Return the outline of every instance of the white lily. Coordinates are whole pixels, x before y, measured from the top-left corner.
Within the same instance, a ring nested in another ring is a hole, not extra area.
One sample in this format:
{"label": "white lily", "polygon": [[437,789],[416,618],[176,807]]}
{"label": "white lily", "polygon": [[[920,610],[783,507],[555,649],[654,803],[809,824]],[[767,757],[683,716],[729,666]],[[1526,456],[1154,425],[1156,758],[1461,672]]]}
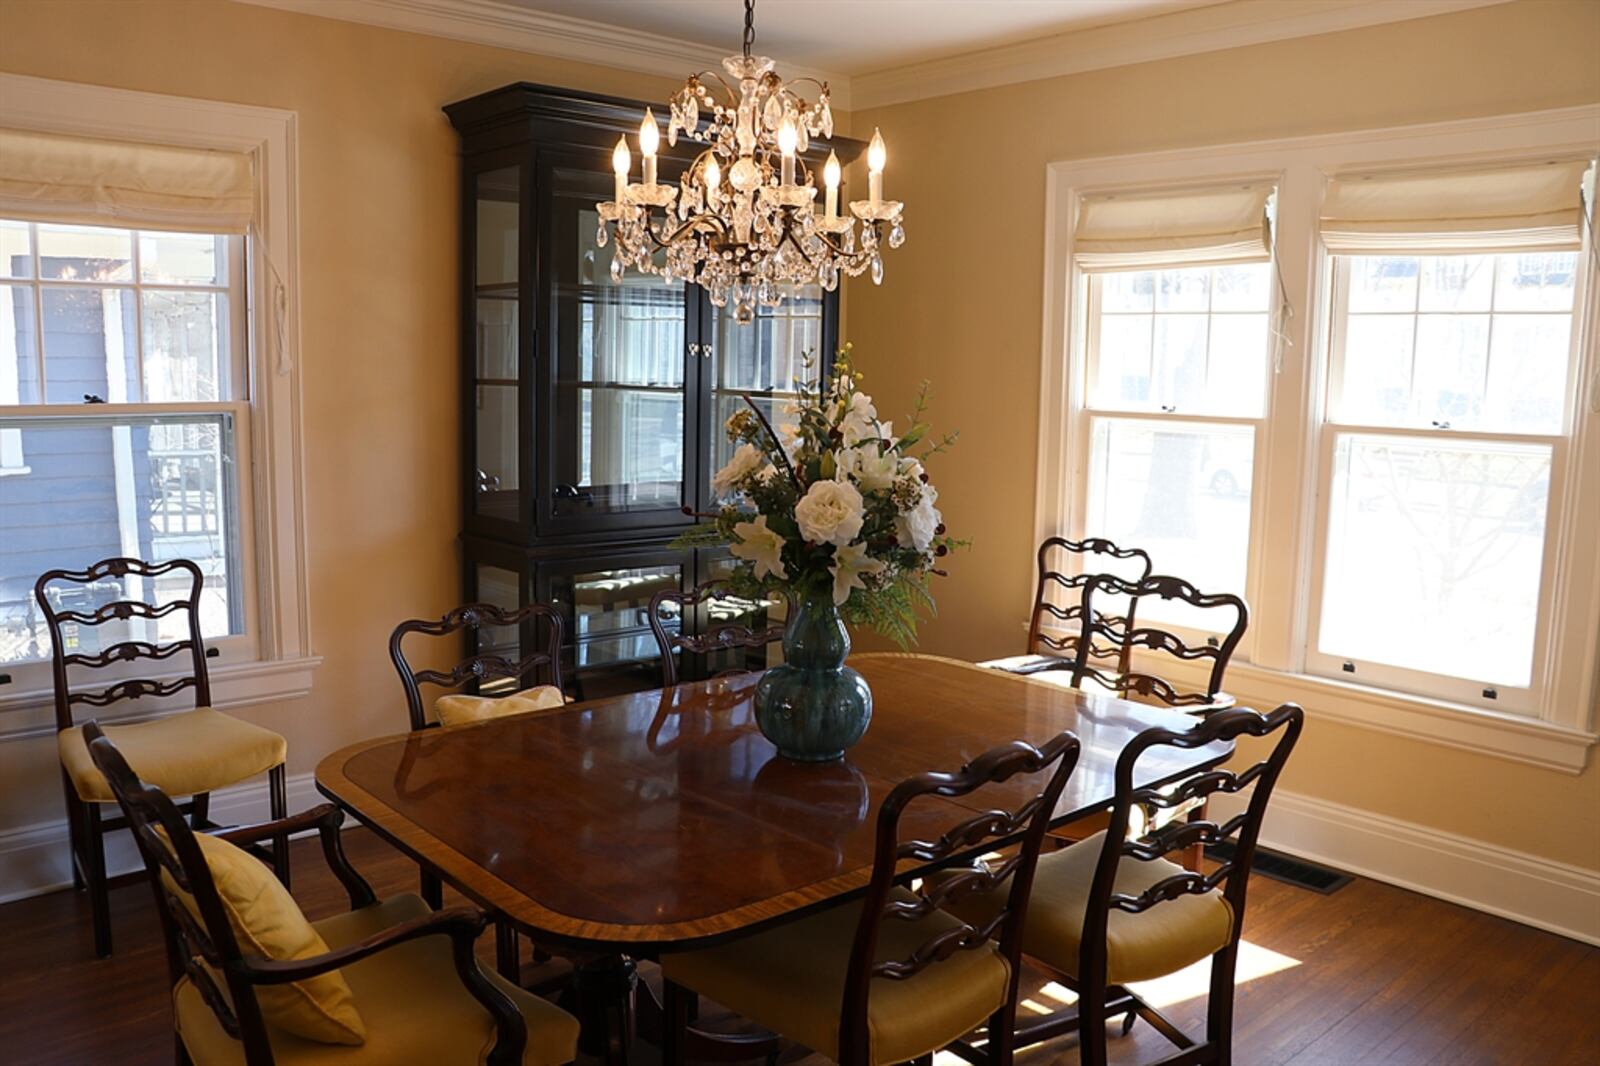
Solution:
{"label": "white lily", "polygon": [[867,443],[855,448],[847,448],[840,451],[838,458],[838,467],[841,477],[849,477],[863,489],[872,490],[891,488],[899,473],[898,459],[892,452],[884,453],[878,443]]}
{"label": "white lily", "polygon": [[781,558],[785,540],[778,532],[768,528],[766,515],[758,515],[753,522],[742,522],[734,525],[733,531],[738,540],[730,546],[730,552],[736,557],[751,562],[754,567],[754,575],[758,580],[770,575],[780,580],[786,580],[788,576]]}
{"label": "white lily", "polygon": [[866,589],[863,575],[875,575],[886,569],[886,562],[868,557],[866,545],[857,543],[836,548],[831,565],[833,576],[833,600],[836,606],[842,606],[848,599],[852,589],[859,588]]}

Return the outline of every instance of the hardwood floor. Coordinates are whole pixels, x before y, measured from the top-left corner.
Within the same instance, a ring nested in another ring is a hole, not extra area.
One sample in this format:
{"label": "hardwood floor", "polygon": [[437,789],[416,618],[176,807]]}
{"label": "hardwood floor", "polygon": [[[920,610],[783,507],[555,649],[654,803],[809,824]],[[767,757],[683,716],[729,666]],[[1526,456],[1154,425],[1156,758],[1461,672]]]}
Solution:
{"label": "hardwood floor", "polygon": [[[1327,898],[1258,877],[1252,884],[1236,1012],[1236,1062],[1250,1066],[1354,1066],[1368,1063],[1533,1066],[1594,1063],[1600,1042],[1600,949],[1361,878]],[[144,885],[129,885],[111,893],[117,955],[105,961],[94,960],[86,895],[65,892],[0,906],[0,1063],[170,1064],[170,1002],[162,986],[165,970],[153,904]],[[357,829],[346,835],[350,858],[381,893],[416,889],[415,868],[367,832]],[[294,844],[296,895],[313,918],[331,914],[345,903],[311,840]],[[1204,1007],[1204,973],[1169,979],[1145,992],[1183,1027],[1200,1032]],[[1127,1038],[1111,1040],[1112,1062],[1128,1064],[1158,1060],[1170,1047],[1142,1022]],[[1077,1063],[1070,1040],[1019,1054],[1028,1066]],[[1059,991],[1035,973],[1024,978],[1028,1002],[1047,1009],[1059,1006]],[[795,1049],[784,1061],[812,1066],[822,1061]],[[492,936],[479,948],[486,961],[492,957]],[[642,1046],[637,1060],[649,1064],[656,1057]]]}

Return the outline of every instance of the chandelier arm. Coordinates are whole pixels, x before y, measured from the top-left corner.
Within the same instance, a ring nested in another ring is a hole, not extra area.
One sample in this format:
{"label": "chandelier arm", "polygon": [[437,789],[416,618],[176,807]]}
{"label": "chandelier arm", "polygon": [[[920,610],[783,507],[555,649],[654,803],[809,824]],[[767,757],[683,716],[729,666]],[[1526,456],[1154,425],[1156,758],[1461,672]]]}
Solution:
{"label": "chandelier arm", "polygon": [[655,233],[654,229],[649,223],[648,212],[643,229],[651,242],[658,250],[668,248],[675,243],[685,234],[702,225],[709,227],[719,236],[726,236],[726,230],[720,219],[713,215],[698,214],[682,223],[669,233],[664,240]]}

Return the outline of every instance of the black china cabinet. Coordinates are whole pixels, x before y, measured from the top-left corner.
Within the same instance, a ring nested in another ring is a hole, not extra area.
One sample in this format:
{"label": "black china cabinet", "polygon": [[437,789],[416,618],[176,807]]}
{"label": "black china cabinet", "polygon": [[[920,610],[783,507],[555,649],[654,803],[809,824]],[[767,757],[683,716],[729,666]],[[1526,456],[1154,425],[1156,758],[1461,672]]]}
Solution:
{"label": "black china cabinet", "polygon": [[[566,620],[564,670],[569,692],[581,699],[660,685],[660,663],[646,614],[651,596],[662,588],[693,587],[729,565],[722,551],[675,549],[669,543],[695,521],[683,511],[712,508],[711,476],[731,454],[720,427],[747,394],[777,415],[799,379],[825,372],[838,343],[838,294],[801,286],[749,324],[736,324],[732,309],[716,309],[699,286],[630,271],[619,283],[610,276],[612,245],[599,242],[596,202],[612,198],[611,151],[620,133],[634,142],[646,104],[522,82],[445,107],[462,144],[462,370],[464,599],[509,607],[544,601],[560,608]],[[660,148],[660,181],[674,181],[702,146],[685,138]],[[817,170],[831,148],[847,163],[862,150],[858,142],[814,142],[805,157]],[[509,655],[532,646],[539,633],[488,633],[479,639]],[[731,662],[684,663],[686,676],[728,668]],[[704,616],[677,620],[691,630],[708,624]],[[757,604],[747,624],[765,624]]]}

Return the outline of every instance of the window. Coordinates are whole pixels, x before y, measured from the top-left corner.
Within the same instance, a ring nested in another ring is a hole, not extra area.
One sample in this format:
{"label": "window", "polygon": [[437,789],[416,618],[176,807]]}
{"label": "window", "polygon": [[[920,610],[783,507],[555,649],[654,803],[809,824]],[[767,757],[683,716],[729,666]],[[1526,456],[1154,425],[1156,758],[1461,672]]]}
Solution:
{"label": "window", "polygon": [[[1270,263],[1228,263],[1214,266],[1091,274],[1088,283],[1088,454],[1084,533],[1149,551],[1157,573],[1182,575],[1205,591],[1245,593],[1257,433],[1265,414],[1272,276]],[[1156,602],[1143,609],[1146,616],[1184,623],[1184,605]]]}
{"label": "window", "polygon": [[1524,709],[1529,706],[1548,576],[1552,473],[1564,467],[1578,253],[1537,251],[1447,256],[1359,255],[1335,257],[1329,397],[1319,524],[1325,534],[1320,599],[1308,663],[1320,672]]}
{"label": "window", "polygon": [[[205,575],[201,615],[203,634],[211,639],[246,635],[246,567],[241,564],[241,492],[248,483],[248,417],[243,366],[246,336],[243,237],[157,232],[0,219],[0,429],[5,445],[0,481],[0,667],[49,657],[49,636],[32,594],[37,575],[52,568],[77,569],[104,557],[127,555],[158,561],[181,556],[197,562]],[[97,626],[95,640],[172,640],[185,623],[181,615],[154,620],[128,620],[124,633]],[[157,603],[188,591],[181,574],[178,586],[145,588],[137,577],[93,591],[79,609],[119,598],[153,596]]]}
{"label": "window", "polygon": [[[1577,774],[1591,761],[1600,704],[1600,348],[1593,210],[1593,132],[1600,107],[1050,164],[1038,501],[1034,537],[1103,535],[1151,551],[1156,569],[1248,598],[1251,634],[1231,664],[1226,688],[1248,706],[1297,701],[1334,720]],[[1271,205],[1270,267],[1259,228],[1261,205]]]}

